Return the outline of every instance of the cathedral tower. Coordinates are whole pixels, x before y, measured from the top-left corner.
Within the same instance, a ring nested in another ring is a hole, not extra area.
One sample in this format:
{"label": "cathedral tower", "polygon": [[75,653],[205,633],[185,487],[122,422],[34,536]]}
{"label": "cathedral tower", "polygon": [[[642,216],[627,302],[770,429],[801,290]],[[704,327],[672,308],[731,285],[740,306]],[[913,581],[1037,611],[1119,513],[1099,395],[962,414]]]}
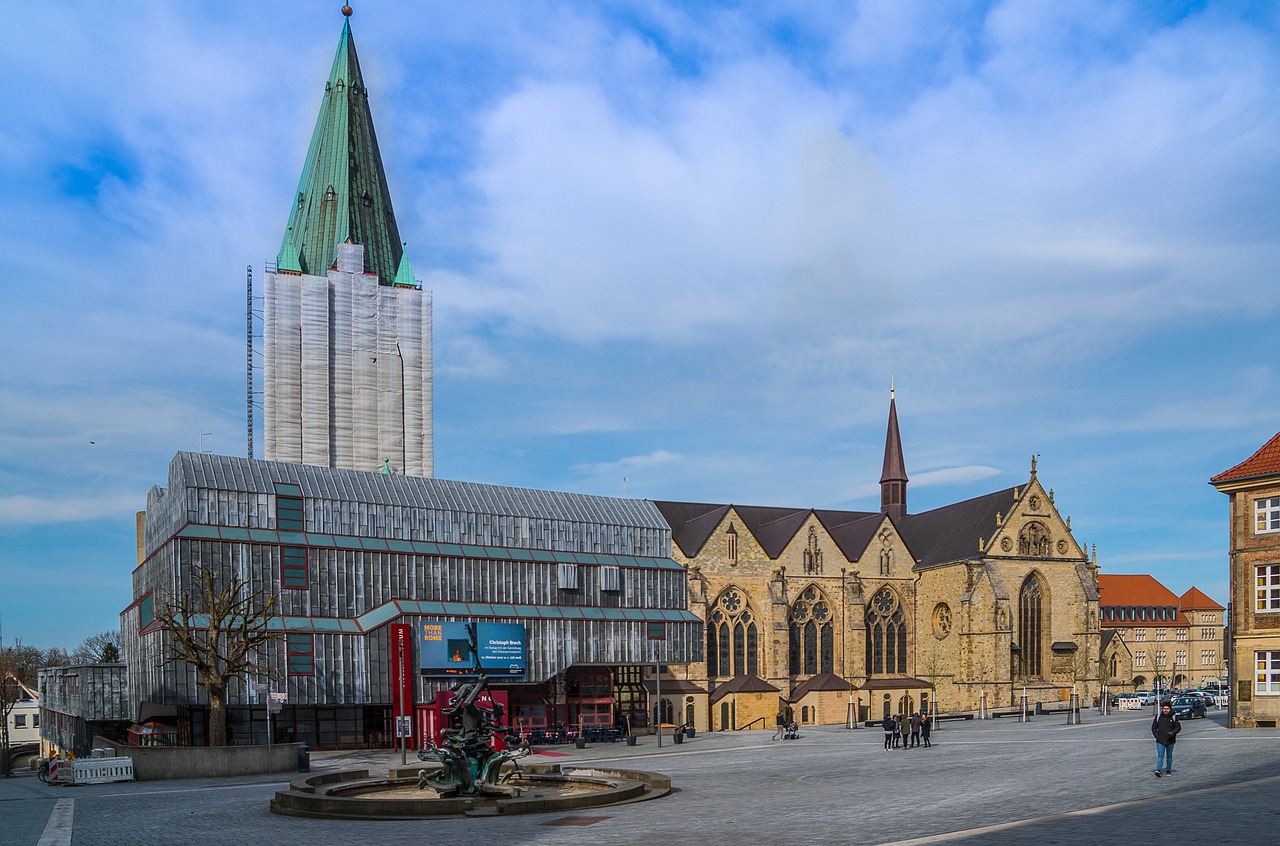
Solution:
{"label": "cathedral tower", "polygon": [[908,478],[906,473],[893,390],[892,386],[882,474],[880,481],[882,492],[881,512],[888,515],[895,521],[900,521],[907,513],[907,500],[906,491]]}
{"label": "cathedral tower", "polygon": [[264,304],[264,453],[268,460],[372,471],[386,467],[395,472],[428,477],[433,474],[432,393],[432,298],[415,280],[399,235],[346,7],[345,21],[275,267],[266,268]]}

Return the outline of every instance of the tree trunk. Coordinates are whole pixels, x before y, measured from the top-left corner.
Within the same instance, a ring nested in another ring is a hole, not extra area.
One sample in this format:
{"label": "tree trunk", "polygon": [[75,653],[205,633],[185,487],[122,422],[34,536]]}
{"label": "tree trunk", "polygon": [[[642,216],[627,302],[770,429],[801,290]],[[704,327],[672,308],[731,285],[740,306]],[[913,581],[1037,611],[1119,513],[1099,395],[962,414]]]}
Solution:
{"label": "tree trunk", "polygon": [[225,700],[225,686],[206,685],[206,689],[208,693],[210,706],[209,713],[208,733],[210,746],[224,746],[228,745],[227,728],[227,712]]}

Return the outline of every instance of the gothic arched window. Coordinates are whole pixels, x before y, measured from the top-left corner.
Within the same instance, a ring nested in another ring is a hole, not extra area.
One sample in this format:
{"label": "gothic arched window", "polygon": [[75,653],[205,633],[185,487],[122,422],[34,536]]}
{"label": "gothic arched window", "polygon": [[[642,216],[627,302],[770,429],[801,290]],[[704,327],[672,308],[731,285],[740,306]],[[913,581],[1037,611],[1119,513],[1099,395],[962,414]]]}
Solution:
{"label": "gothic arched window", "polygon": [[707,628],[707,660],[709,676],[735,676],[759,673],[758,656],[758,631],[753,612],[745,596],[739,589],[730,587],[721,594],[710,616]]}
{"label": "gothic arched window", "polygon": [[1024,580],[1019,596],[1019,625],[1018,644],[1020,649],[1021,673],[1024,677],[1039,677],[1043,675],[1044,632],[1045,628],[1043,591],[1039,578],[1033,573]]}
{"label": "gothic arched window", "polygon": [[873,597],[867,609],[866,668],[868,675],[903,674],[907,673],[907,653],[905,615],[896,595],[890,588],[884,586]]}
{"label": "gothic arched window", "polygon": [[791,606],[789,617],[789,675],[796,675],[834,672],[834,631],[831,604],[818,588],[811,585],[803,590]]}

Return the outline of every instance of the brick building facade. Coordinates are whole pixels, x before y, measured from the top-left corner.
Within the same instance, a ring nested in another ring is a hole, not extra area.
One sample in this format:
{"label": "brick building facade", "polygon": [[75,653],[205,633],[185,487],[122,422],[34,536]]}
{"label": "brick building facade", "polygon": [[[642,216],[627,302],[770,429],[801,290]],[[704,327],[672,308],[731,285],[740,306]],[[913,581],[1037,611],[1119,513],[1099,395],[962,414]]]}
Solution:
{"label": "brick building facade", "polygon": [[1230,612],[1228,657],[1230,677],[1234,686],[1230,707],[1230,722],[1233,727],[1275,727],[1280,719],[1280,433],[1275,435],[1247,460],[1213,477],[1209,482],[1229,497]]}

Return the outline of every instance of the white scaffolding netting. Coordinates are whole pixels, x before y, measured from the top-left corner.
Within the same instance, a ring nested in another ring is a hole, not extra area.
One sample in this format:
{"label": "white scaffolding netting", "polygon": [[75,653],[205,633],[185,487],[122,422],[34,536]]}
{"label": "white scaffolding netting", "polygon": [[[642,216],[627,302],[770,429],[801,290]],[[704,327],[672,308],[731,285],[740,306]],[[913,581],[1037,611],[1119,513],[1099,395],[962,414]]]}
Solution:
{"label": "white scaffolding netting", "polygon": [[[326,278],[268,273],[265,287],[264,320],[264,446],[267,459],[371,471],[382,469],[384,458],[394,472],[420,476],[433,475],[432,418],[431,296],[427,291],[378,285],[377,277],[333,269]],[[343,253],[363,250],[359,245],[344,244],[340,249],[340,267],[362,266]]]}

